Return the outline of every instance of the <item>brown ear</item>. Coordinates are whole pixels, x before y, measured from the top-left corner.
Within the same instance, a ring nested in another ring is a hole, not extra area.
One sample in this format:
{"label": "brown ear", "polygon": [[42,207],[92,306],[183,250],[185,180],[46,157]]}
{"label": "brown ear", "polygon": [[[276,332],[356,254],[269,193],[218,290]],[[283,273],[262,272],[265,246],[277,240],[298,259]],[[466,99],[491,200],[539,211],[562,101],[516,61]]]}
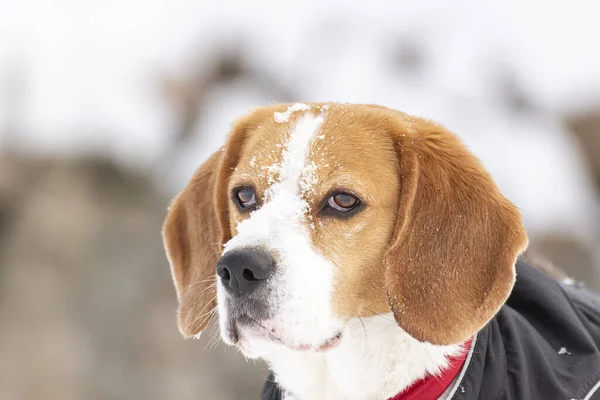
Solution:
{"label": "brown ear", "polygon": [[385,277],[388,300],[398,324],[413,337],[421,341],[440,345],[457,344],[467,339],[483,327],[497,312],[509,296],[514,283],[516,258],[526,248],[528,240],[518,210],[502,195],[489,174],[478,160],[464,146],[457,137],[438,125],[425,121],[404,117],[396,119],[392,135],[397,147],[401,180],[401,192],[394,238],[385,257]]}
{"label": "brown ear", "polygon": [[180,331],[185,337],[193,336],[201,332],[209,321],[216,305],[216,287],[215,266],[220,256],[221,248],[220,242],[221,230],[219,226],[215,204],[216,179],[221,157],[220,153],[216,153],[198,170],[188,185],[173,201],[163,227],[163,240],[170,266],[179,302],[178,313],[178,323]]}
{"label": "brown ear", "polygon": [[197,335],[206,327],[216,307],[216,264],[222,253],[223,246],[231,237],[228,207],[229,197],[227,191],[228,180],[237,163],[246,138],[270,111],[265,108],[259,108],[236,122],[229,137],[225,148],[218,151],[198,169],[186,187],[173,201],[163,227],[163,239],[179,301],[178,314],[179,331],[186,337]]}

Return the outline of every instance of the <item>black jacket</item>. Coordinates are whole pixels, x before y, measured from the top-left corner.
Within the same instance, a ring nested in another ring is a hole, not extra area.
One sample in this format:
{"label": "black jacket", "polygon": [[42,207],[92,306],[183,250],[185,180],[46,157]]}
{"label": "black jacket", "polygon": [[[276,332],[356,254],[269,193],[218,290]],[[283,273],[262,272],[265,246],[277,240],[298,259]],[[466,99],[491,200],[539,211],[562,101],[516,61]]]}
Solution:
{"label": "black jacket", "polygon": [[[453,400],[474,400],[478,399],[493,400],[600,400],[600,297],[582,288],[565,285],[557,282],[520,260],[517,264],[517,281],[509,299],[496,316],[477,334],[471,357],[467,360],[466,369],[458,390],[452,397]],[[261,400],[281,400],[281,391],[274,382],[271,374],[263,389]]]}

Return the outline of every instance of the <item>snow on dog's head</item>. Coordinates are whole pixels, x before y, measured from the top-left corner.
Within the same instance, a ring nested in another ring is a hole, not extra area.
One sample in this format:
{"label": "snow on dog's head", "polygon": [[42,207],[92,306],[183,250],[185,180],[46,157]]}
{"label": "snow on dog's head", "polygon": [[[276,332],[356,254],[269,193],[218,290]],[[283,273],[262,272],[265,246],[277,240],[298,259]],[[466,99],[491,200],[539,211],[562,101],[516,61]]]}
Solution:
{"label": "snow on dog's head", "polygon": [[[235,227],[235,234],[224,246],[224,256],[231,252],[264,252],[273,262],[266,287],[250,293],[228,293],[224,284],[217,287],[221,332],[226,341],[239,344],[247,355],[262,354],[261,344],[268,346],[273,340],[297,348],[319,347],[339,333],[342,325],[332,314],[330,303],[334,265],[317,251],[313,244],[311,233],[314,227],[309,198],[316,182],[317,166],[309,160],[310,150],[321,137],[319,133],[326,115],[319,109],[293,115],[294,119],[289,121],[294,111],[310,109],[307,105],[289,106],[287,113],[274,113],[274,121],[290,123],[282,144],[269,149],[276,161],[266,166],[260,161],[265,158],[272,159],[259,151],[253,152],[254,164],[262,165],[257,177],[264,182],[257,182],[249,175],[242,159],[232,178],[230,185],[234,200],[240,203],[239,190],[245,191],[256,202],[248,207],[238,203],[237,212],[232,214],[232,223]],[[225,265],[232,280],[231,271],[236,265]],[[242,308],[244,315],[238,315]]]}
{"label": "snow on dog's head", "polygon": [[343,341],[346,326],[356,318],[392,312],[399,326],[416,339],[437,344],[456,344],[468,338],[489,320],[506,299],[514,281],[514,263],[527,241],[518,212],[501,194],[478,160],[464,148],[458,139],[439,125],[378,106],[330,104],[296,104],[261,108],[238,121],[225,147],[204,164],[172,205],[163,233],[179,300],[179,328],[185,336],[194,336],[205,327],[214,309],[218,309],[221,334],[226,342],[237,345],[246,355],[267,357],[282,346],[300,351],[327,351]]}

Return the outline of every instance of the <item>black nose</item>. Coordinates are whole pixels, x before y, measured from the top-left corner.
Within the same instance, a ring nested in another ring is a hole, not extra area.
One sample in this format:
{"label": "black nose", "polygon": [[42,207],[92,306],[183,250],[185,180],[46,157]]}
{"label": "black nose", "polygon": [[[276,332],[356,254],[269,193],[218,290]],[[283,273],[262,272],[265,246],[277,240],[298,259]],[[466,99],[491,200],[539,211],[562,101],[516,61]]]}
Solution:
{"label": "black nose", "polygon": [[256,248],[246,248],[229,251],[223,255],[217,264],[217,274],[220,278],[225,289],[237,296],[243,296],[251,293],[263,282],[271,275],[274,270],[274,261],[272,257],[264,251]]}

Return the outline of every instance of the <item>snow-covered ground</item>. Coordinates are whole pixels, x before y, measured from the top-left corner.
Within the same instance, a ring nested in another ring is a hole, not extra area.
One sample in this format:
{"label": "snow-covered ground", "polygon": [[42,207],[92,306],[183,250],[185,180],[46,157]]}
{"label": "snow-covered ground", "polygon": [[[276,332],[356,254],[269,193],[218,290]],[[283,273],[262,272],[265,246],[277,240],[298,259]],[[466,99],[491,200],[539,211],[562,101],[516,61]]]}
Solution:
{"label": "snow-covered ground", "polygon": [[[458,133],[476,154],[480,156],[509,197],[521,207],[530,232],[566,231],[588,239],[597,235],[599,206],[572,142],[557,115],[579,111],[600,104],[600,52],[595,51],[600,33],[600,4],[597,0],[579,1],[447,1],[335,1],[307,0],[299,2],[222,0],[218,1],[166,0],[112,0],[97,2],[74,0],[4,0],[0,2],[0,146],[14,146],[37,152],[102,152],[144,169],[157,164],[173,135],[177,116],[161,91],[161,77],[191,74],[224,47],[240,44],[249,65],[293,89],[297,100],[327,100],[378,103],[434,119]],[[242,79],[220,86],[206,94],[203,116],[196,129],[202,133],[170,167],[169,189],[179,188],[201,162],[221,144],[233,118],[255,106],[275,100],[250,79]],[[507,83],[530,103],[528,112],[516,110],[507,99]]]}

